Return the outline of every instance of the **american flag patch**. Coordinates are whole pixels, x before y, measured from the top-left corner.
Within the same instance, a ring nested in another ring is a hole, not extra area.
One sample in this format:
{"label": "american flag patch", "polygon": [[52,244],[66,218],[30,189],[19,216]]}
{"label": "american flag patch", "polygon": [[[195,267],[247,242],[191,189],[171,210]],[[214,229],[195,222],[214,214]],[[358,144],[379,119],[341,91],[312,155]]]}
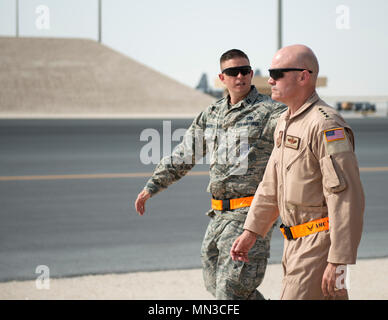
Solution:
{"label": "american flag patch", "polygon": [[331,141],[341,140],[345,139],[344,129],[342,128],[335,128],[337,129],[332,129],[324,131],[324,132],[326,139],[327,142],[333,142]]}

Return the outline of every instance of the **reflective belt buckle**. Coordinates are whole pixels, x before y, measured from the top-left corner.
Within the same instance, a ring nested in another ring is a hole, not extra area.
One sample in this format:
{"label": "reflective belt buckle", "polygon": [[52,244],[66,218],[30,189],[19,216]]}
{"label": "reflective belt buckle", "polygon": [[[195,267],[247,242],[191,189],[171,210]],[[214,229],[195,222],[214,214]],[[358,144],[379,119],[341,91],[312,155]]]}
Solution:
{"label": "reflective belt buckle", "polygon": [[287,226],[286,226],[283,224],[281,224],[280,227],[280,229],[284,237],[288,240],[293,240],[294,238],[292,234],[291,228]]}
{"label": "reflective belt buckle", "polygon": [[224,200],[222,200],[222,211],[229,211],[231,208],[230,204],[230,200],[228,199]]}

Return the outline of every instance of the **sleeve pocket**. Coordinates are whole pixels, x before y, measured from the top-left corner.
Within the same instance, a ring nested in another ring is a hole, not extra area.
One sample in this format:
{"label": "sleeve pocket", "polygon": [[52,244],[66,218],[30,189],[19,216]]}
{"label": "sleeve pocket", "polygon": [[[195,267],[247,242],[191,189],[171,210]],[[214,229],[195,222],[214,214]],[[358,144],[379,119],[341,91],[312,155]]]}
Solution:
{"label": "sleeve pocket", "polygon": [[329,192],[336,193],[343,191],[346,187],[346,182],[345,180],[339,171],[335,169],[335,165],[333,159],[331,155],[326,156],[320,160],[321,164],[321,169],[323,177],[323,184],[324,186]]}

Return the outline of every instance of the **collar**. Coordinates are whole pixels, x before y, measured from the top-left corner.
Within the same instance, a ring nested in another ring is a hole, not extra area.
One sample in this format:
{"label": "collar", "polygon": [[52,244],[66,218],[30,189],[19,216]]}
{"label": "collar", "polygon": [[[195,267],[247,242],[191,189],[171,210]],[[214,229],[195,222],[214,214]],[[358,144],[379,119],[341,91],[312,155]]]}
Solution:
{"label": "collar", "polygon": [[251,87],[250,91],[246,97],[237,103],[233,105],[230,105],[229,103],[230,99],[230,95],[228,93],[227,98],[228,99],[225,99],[227,106],[230,106],[230,110],[231,109],[237,108],[242,106],[244,107],[251,104],[256,101],[257,97],[258,97],[259,93],[255,86],[253,85],[251,85]]}
{"label": "collar", "polygon": [[315,90],[314,92],[305,102],[296,112],[294,115],[290,116],[290,110],[288,109],[285,113],[285,118],[286,120],[293,119],[297,117],[301,114],[307,110],[320,99]]}

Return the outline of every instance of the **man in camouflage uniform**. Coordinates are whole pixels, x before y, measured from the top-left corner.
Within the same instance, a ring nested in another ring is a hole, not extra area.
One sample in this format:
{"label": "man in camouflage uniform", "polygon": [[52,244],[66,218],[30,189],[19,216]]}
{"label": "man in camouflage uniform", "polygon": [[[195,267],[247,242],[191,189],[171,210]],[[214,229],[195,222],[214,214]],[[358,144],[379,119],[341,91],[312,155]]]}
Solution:
{"label": "man in camouflage uniform", "polygon": [[135,202],[135,207],[139,214],[143,216],[145,202],[152,196],[161,191],[188,173],[200,158],[210,155],[210,182],[207,190],[212,194],[212,208],[207,214],[211,218],[202,244],[201,255],[205,287],[218,299],[264,299],[263,295],[256,289],[262,281],[269,255],[271,232],[263,239],[258,239],[250,254],[250,262],[233,261],[229,254],[233,242],[242,231],[251,200],[261,180],[273,146],[273,133],[279,116],[286,109],[285,105],[278,103],[259,93],[251,83],[253,74],[248,57],[241,50],[233,49],[222,54],[220,61],[222,71],[219,75],[220,80],[224,83],[229,92],[227,96],[211,105],[197,116],[185,134],[182,143],[177,146],[171,156],[163,158]]}

